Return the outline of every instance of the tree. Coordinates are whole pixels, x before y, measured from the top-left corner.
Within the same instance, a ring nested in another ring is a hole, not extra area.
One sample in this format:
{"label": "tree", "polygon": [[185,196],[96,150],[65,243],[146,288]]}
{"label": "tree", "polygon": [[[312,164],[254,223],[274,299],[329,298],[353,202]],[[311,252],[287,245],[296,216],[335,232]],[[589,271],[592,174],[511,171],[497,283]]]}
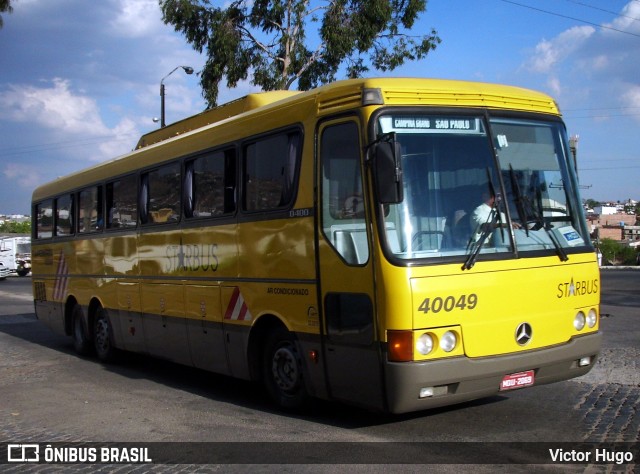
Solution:
{"label": "tree", "polygon": [[600,202],[590,198],[586,200],[586,204],[588,207],[592,209],[600,205]]}
{"label": "tree", "polygon": [[206,51],[208,59],[201,74],[203,95],[210,107],[216,105],[220,81],[226,78],[227,86],[232,87],[252,74],[251,83],[265,90],[287,90],[297,82],[298,89],[306,90],[334,80],[341,66],[345,65],[347,78],[359,77],[369,71],[369,65],[378,71],[390,71],[408,61],[422,59],[441,42],[435,30],[425,35],[409,35],[410,31],[420,13],[426,10],[427,0],[297,0],[233,0],[225,8],[213,7],[210,0],[159,0],[164,22],[174,26],[199,53]]}
{"label": "tree", "polygon": [[[11,0],[0,0],[0,13],[12,13],[13,9],[11,5]],[[1,15],[0,16],[0,28],[4,27],[3,26],[3,19]]]}
{"label": "tree", "polygon": [[10,233],[31,234],[31,221],[18,222],[12,221],[7,221],[0,224],[0,233]]}
{"label": "tree", "polygon": [[605,238],[600,241],[599,247],[605,261],[612,265],[620,264],[625,265],[635,265],[637,260],[637,252],[632,248],[621,244],[621,243],[609,238]]}

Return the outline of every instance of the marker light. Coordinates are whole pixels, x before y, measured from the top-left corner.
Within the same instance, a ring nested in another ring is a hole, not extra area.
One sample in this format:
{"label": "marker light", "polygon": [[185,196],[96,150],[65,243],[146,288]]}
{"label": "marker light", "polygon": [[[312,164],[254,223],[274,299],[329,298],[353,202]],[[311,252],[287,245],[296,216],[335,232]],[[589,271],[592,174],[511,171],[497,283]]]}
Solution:
{"label": "marker light", "polygon": [[387,335],[388,345],[388,355],[389,361],[398,362],[409,361],[413,361],[413,333],[410,331],[388,331]]}
{"label": "marker light", "polygon": [[447,352],[451,352],[456,346],[457,342],[457,337],[455,332],[451,331],[446,331],[442,336],[440,340],[440,347],[443,351]]}
{"label": "marker light", "polygon": [[428,333],[424,333],[417,339],[416,344],[416,349],[420,354],[424,355],[428,355],[433,349],[434,345],[434,341],[432,336]]}
{"label": "marker light", "polygon": [[593,328],[596,325],[597,321],[597,314],[596,310],[592,308],[588,313],[586,318],[586,322],[589,328]]}
{"label": "marker light", "polygon": [[384,101],[381,89],[377,88],[364,88],[362,95],[362,106],[371,105],[384,105]]}

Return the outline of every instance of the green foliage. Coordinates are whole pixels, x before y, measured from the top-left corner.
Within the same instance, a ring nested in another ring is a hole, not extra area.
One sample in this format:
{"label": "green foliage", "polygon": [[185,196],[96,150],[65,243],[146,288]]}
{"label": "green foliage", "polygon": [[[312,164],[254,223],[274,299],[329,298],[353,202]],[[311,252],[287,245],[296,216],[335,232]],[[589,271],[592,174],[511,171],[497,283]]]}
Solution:
{"label": "green foliage", "polygon": [[[13,8],[11,5],[11,0],[0,0],[0,13],[11,13],[13,12]],[[0,17],[0,28],[4,27],[3,26],[3,19],[1,15]]]}
{"label": "green foliage", "polygon": [[0,224],[0,233],[11,233],[26,234],[31,235],[31,222],[29,221],[19,222],[9,221]]}
{"label": "green foliage", "polygon": [[592,199],[586,199],[586,205],[590,208],[592,209],[600,205],[600,202]]}
{"label": "green foliage", "polygon": [[600,241],[599,248],[602,253],[604,261],[603,264],[620,265],[636,265],[637,251],[630,247],[624,245],[612,239],[605,238]]}
{"label": "green foliage", "polygon": [[[378,71],[390,71],[409,61],[422,59],[441,42],[435,30],[425,35],[410,35],[409,33],[420,13],[426,10],[426,0],[320,0],[312,4],[309,0],[255,0],[251,3],[241,0],[234,0],[224,8],[214,7],[210,0],[159,0],[164,22],[173,25],[199,53],[206,52],[208,59],[201,74],[203,95],[210,107],[216,105],[220,82],[225,78],[228,87],[235,87],[238,82],[252,76],[251,82],[265,90],[288,90],[296,81],[299,89],[306,90],[334,80],[341,66],[345,65],[347,77],[358,77],[369,71],[369,65]],[[317,43],[312,47],[307,31],[312,31]]]}

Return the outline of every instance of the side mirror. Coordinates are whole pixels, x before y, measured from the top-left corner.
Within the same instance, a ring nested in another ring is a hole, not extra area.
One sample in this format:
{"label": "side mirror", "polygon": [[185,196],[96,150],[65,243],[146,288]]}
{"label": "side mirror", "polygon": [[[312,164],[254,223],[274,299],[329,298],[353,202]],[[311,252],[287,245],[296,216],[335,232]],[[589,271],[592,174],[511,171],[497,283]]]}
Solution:
{"label": "side mirror", "polygon": [[401,162],[401,148],[399,143],[394,138],[389,141],[381,141],[376,144],[374,150],[373,176],[377,198],[379,203],[384,204],[396,204],[403,201],[403,182]]}

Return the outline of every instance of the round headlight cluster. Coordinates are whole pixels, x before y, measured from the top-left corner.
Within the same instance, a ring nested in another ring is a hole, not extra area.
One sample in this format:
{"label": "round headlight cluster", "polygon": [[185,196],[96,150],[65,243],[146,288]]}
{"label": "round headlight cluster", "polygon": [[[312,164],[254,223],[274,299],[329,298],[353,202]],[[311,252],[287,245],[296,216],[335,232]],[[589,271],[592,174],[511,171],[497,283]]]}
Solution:
{"label": "round headlight cluster", "polygon": [[416,348],[419,353],[423,355],[427,355],[433,350],[434,344],[434,340],[432,336],[428,333],[424,333],[417,339],[416,344]]}
{"label": "round headlight cluster", "polygon": [[432,352],[438,343],[441,350],[448,353],[454,350],[458,343],[458,337],[455,331],[448,330],[438,338],[434,333],[424,333],[417,338],[416,343],[416,351],[425,356]]}
{"label": "round headlight cluster", "polygon": [[455,348],[457,344],[457,337],[455,332],[451,331],[446,331],[442,336],[440,340],[440,347],[443,351],[447,352],[451,352]]}
{"label": "round headlight cluster", "polygon": [[596,309],[590,309],[586,315],[583,311],[579,311],[574,318],[573,325],[576,330],[580,331],[586,327],[593,328],[596,326],[598,317]]}

